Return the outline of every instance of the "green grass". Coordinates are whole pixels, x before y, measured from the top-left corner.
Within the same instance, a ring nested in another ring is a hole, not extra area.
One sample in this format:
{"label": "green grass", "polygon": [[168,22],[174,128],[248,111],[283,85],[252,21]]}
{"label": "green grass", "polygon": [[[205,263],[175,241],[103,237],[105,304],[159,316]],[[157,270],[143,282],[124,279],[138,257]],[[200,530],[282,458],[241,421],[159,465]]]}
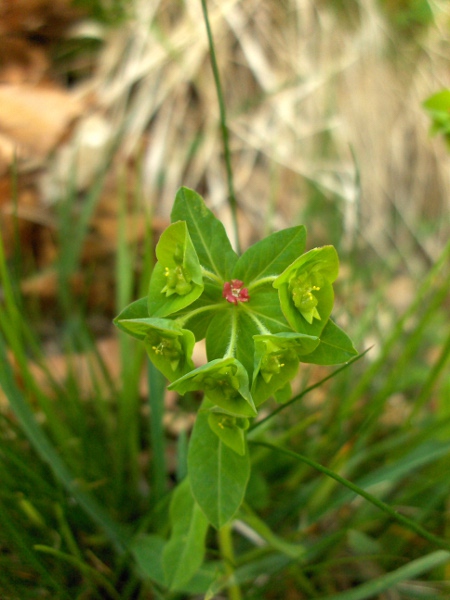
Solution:
{"label": "green grass", "polygon": [[[408,310],[400,317],[386,303],[382,309],[393,324],[380,332],[381,343],[352,364],[318,373],[306,367],[298,395],[250,433],[253,471],[245,505],[231,533],[235,565],[233,578],[247,598],[283,597],[293,589],[299,598],[355,599],[372,598],[394,587],[400,598],[446,598],[450,592],[448,580],[448,518],[450,457],[448,391],[449,338],[446,323],[450,248],[449,244],[419,286]],[[0,253],[2,308],[0,315],[0,383],[9,404],[2,409],[0,421],[1,485],[0,489],[1,549],[0,589],[4,598],[171,598],[158,583],[158,558],[145,559],[148,540],[164,540],[169,533],[168,504],[174,481],[185,473],[187,429],[175,440],[164,427],[164,380],[148,363],[138,345],[119,333],[120,377],[114,380],[101,356],[84,311],[66,288],[60,299],[60,346],[73,366],[77,351],[89,355],[89,395],[80,383],[74,366],[63,382],[56,380],[48,367],[33,315],[18,291],[18,278]],[[144,291],[152,265],[151,246],[139,257],[145,264],[143,277],[138,282],[132,272],[139,251],[125,243],[125,208],[122,214],[116,264],[118,309]],[[369,289],[362,289],[367,313],[353,317],[349,330],[358,338],[360,349],[367,335],[373,331],[383,294],[372,304]],[[208,564],[220,560],[218,544],[210,534]],[[140,397],[141,369],[148,369],[149,398]],[[68,281],[78,262],[60,263],[63,279]],[[405,415],[397,419],[391,399],[401,396]],[[200,583],[189,589],[181,597],[198,597]]]}

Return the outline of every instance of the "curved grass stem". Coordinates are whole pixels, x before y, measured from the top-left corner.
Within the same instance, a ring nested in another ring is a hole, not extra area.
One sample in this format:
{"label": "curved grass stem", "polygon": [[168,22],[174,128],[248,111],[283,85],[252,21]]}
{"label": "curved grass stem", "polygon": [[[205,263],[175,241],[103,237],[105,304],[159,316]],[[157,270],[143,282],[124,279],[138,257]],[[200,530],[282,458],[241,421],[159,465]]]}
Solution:
{"label": "curved grass stem", "polygon": [[220,115],[220,120],[225,164],[227,176],[228,194],[228,202],[231,210],[235,239],[235,245],[237,253],[241,253],[237,215],[237,202],[234,189],[234,183],[231,162],[231,156],[229,142],[229,135],[226,116],[226,112],[224,99],[216,57],[214,42],[210,25],[207,3],[207,0],[201,0],[203,13],[208,39],[211,63],[218,100]]}
{"label": "curved grass stem", "polygon": [[389,516],[391,518],[429,542],[441,548],[450,550],[450,543],[446,540],[431,533],[426,530],[414,521],[404,516],[376,497],[333,471],[311,459],[301,454],[293,452],[287,449],[262,441],[251,440],[250,444],[265,447],[276,452],[282,453],[302,462],[333,479],[339,483],[365,499]]}

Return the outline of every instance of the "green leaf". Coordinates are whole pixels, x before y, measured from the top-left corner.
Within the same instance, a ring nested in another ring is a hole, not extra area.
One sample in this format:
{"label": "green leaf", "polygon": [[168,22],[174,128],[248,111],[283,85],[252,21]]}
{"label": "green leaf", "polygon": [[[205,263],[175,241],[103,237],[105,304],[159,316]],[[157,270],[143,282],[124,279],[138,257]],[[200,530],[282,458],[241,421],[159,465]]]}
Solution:
{"label": "green leaf", "polygon": [[174,315],[177,319],[182,321],[194,334],[197,341],[204,338],[208,327],[215,314],[220,310],[224,310],[228,309],[228,305],[222,296],[222,288],[206,281],[202,295],[193,304]]}
{"label": "green leaf", "polygon": [[248,312],[238,306],[229,305],[229,308],[218,313],[212,319],[206,335],[206,347],[208,359],[211,360],[222,357],[228,353],[231,345],[233,348],[235,358],[244,366],[250,378],[253,370],[253,360],[254,351],[253,336],[260,332],[254,322],[250,317]]}
{"label": "green leaf", "polygon": [[178,311],[191,304],[202,294],[203,288],[202,270],[185,222],[179,221],[171,225],[161,234],[160,239],[156,247],[156,254],[158,261],[153,270],[149,286],[148,309],[150,315],[156,317],[163,317]]}
{"label": "green leaf", "polygon": [[281,310],[277,292],[270,285],[256,290],[250,301],[244,305],[240,304],[236,305],[227,304],[225,309],[213,315],[206,333],[206,348],[209,361],[227,355],[231,347],[235,357],[242,363],[251,379],[254,366],[254,342],[253,337],[261,333],[287,331],[291,330]]}
{"label": "green leaf", "polygon": [[441,134],[445,136],[448,143],[450,134],[450,90],[444,89],[429,98],[423,103],[423,107],[427,110],[432,120],[431,135]]}
{"label": "green leaf", "polygon": [[306,234],[306,230],[304,226],[298,226],[274,233],[253,245],[240,257],[233,271],[232,277],[243,281],[246,287],[251,286],[259,280],[273,277],[281,273],[296,259],[301,255],[305,248]]}
{"label": "green leaf", "polygon": [[357,355],[358,353],[348,335],[341,329],[330,319],[329,319],[320,337],[320,343],[314,351],[300,358],[300,362],[322,365],[331,365],[344,363]]}
{"label": "green leaf", "polygon": [[232,248],[223,225],[206,206],[203,199],[195,191],[182,187],[177,193],[171,215],[171,221],[181,220],[186,221],[190,235],[201,265],[223,283],[229,279],[238,258]]}
{"label": "green leaf", "polygon": [[193,495],[211,524],[217,529],[221,528],[235,515],[243,500],[250,473],[250,460],[248,451],[242,456],[240,456],[220,440],[211,429],[208,423],[208,413],[200,411],[197,417],[190,441],[188,460],[188,471]]}
{"label": "green leaf", "polygon": [[285,386],[281,388],[274,393],[274,397],[277,403],[282,404],[286,403],[287,402],[291,399],[292,395],[292,388],[290,382],[288,382]]}
{"label": "green leaf", "polygon": [[292,332],[284,332],[276,334],[254,335],[255,355],[255,367],[253,375],[252,395],[257,406],[266,400],[278,390],[283,388],[296,375],[299,364],[299,356],[307,355],[319,345],[319,338]]}
{"label": "green leaf", "polygon": [[286,318],[296,332],[319,336],[330,316],[334,301],[334,295],[332,284],[338,274],[339,263],[337,253],[333,246],[325,246],[310,251],[303,255],[295,261],[274,281],[273,286],[278,290],[281,307]]}
{"label": "green leaf", "polygon": [[129,548],[136,562],[142,578],[146,579],[148,578],[162,586],[166,585],[162,562],[163,551],[166,543],[163,537],[156,535],[141,535],[132,541]]}
{"label": "green leaf", "polygon": [[131,330],[122,324],[122,321],[148,318],[148,301],[146,296],[126,306],[114,320],[114,324],[120,329],[130,335],[138,339],[143,340],[145,337],[145,333],[134,329]]}
{"label": "green leaf", "polygon": [[[269,284],[259,288],[252,293],[250,301],[245,306],[244,310],[260,323],[264,328],[272,333],[276,333],[284,331],[292,331],[291,327],[287,321],[281,309],[278,292]],[[260,329],[257,333],[264,333]]]}
{"label": "green leaf", "polygon": [[171,590],[179,590],[190,581],[203,563],[205,551],[205,539],[209,523],[193,497],[188,479],[185,479],[177,488],[173,494],[170,507],[171,536],[163,551],[163,566],[166,584]]}
{"label": "green leaf", "polygon": [[430,111],[437,111],[445,113],[450,117],[450,90],[444,89],[431,96],[427,100],[423,102],[423,106],[426,110]]}
{"label": "green leaf", "polygon": [[189,391],[203,390],[211,401],[229,415],[241,417],[254,417],[257,413],[249,389],[248,373],[239,361],[231,357],[223,359],[216,359],[186,374],[169,385],[169,389],[177,390],[182,395]]}
{"label": "green leaf", "polygon": [[221,412],[210,411],[208,415],[208,423],[212,430],[219,438],[219,439],[238,454],[242,456],[246,453],[246,445],[245,430],[248,429],[249,423],[248,419],[237,418],[225,414]]}
{"label": "green leaf", "polygon": [[144,341],[147,353],[150,359],[169,381],[173,381],[193,369],[192,354],[195,343],[193,332],[182,328],[175,322],[169,319],[149,318],[139,319],[120,319],[119,323],[122,329]]}

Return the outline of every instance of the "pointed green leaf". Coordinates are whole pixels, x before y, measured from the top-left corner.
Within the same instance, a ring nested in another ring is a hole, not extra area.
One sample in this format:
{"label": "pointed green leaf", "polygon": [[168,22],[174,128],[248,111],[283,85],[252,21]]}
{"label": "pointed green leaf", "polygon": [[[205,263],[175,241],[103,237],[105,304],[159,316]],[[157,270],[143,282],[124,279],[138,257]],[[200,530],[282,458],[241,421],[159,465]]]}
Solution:
{"label": "pointed green leaf", "polygon": [[179,221],[169,226],[162,234],[156,248],[156,254],[158,261],[153,270],[149,286],[148,309],[150,315],[156,317],[164,317],[178,311],[191,304],[202,294],[203,288],[202,270],[185,222]]}
{"label": "pointed green leaf", "polygon": [[255,357],[255,367],[253,375],[252,394],[257,407],[277,391],[285,387],[297,373],[299,362],[299,356],[312,352],[319,345],[319,338],[292,332],[285,332],[272,335],[254,335]]}
{"label": "pointed green leaf", "polygon": [[[151,535],[141,535],[131,542],[129,549],[133,556],[138,568],[139,574],[142,579],[150,579],[163,588],[166,584],[163,567],[163,554],[166,543],[165,539],[157,535],[149,534]],[[219,563],[207,562],[200,567],[189,581],[183,585],[183,591],[187,594],[205,594],[215,579],[222,575]]]}
{"label": "pointed green leaf", "polygon": [[232,248],[223,225],[206,206],[203,199],[193,190],[183,187],[177,193],[171,215],[172,221],[182,220],[186,221],[190,235],[201,265],[215,277],[223,282],[228,280],[238,257]]}
{"label": "pointed green leaf", "polygon": [[153,363],[164,375],[171,382],[193,369],[192,356],[195,339],[192,332],[182,328],[175,322],[169,319],[147,318],[140,319],[120,319],[119,324],[122,329],[144,341],[148,356]]}
{"label": "pointed green leaf", "polygon": [[229,309],[221,311],[214,316],[207,331],[206,338],[206,349],[209,360],[217,359],[227,354],[231,345],[233,345],[235,358],[244,366],[250,378],[253,370],[253,357],[254,351],[253,336],[261,332],[253,321],[246,310],[241,310],[239,306],[235,306],[229,305]]}
{"label": "pointed green leaf", "polygon": [[123,331],[136,338],[142,340],[145,338],[145,332],[133,329],[130,329],[123,325],[122,321],[132,320],[139,319],[137,320],[148,318],[148,304],[147,297],[138,300],[125,307],[113,321],[116,326]]}
{"label": "pointed green leaf", "polygon": [[320,335],[331,313],[334,301],[334,295],[332,284],[338,274],[339,263],[337,253],[333,246],[326,246],[311,250],[292,263],[273,283],[273,287],[278,290],[281,307],[285,316],[295,331],[311,335]]}
{"label": "pointed green leaf", "polygon": [[259,280],[272,277],[280,274],[295,260],[304,252],[306,236],[306,230],[304,226],[297,226],[274,233],[253,245],[240,257],[234,269],[232,277],[243,281],[245,286],[250,286]]}
{"label": "pointed green leaf", "polygon": [[193,497],[188,479],[185,479],[177,488],[172,497],[170,508],[171,536],[163,551],[163,566],[166,585],[172,590],[181,590],[186,583],[190,581],[203,563],[205,551],[205,539],[209,523]]}
{"label": "pointed green leaf", "polygon": [[177,390],[181,395],[191,391],[201,390],[205,392],[210,400],[230,415],[241,417],[254,417],[257,413],[249,389],[248,373],[239,361],[231,357],[224,359],[216,359],[186,374],[169,385],[169,389]]}
{"label": "pointed green leaf", "polygon": [[355,357],[358,353],[348,335],[341,329],[330,319],[329,319],[320,337],[320,343],[314,351],[300,358],[301,362],[310,363],[320,365],[331,365],[343,363]]}
{"label": "pointed green leaf", "polygon": [[211,429],[208,423],[208,414],[199,411],[190,441],[188,459],[188,471],[193,495],[211,524],[218,529],[227,523],[236,513],[243,501],[250,473],[250,460],[248,451],[244,456],[240,456],[220,440]]}
{"label": "pointed green leaf", "polygon": [[[266,329],[272,333],[276,333],[284,331],[292,331],[291,327],[287,321],[281,309],[278,292],[270,284],[257,288],[251,295],[251,299],[245,307],[246,312],[251,313],[262,325]],[[257,332],[262,334],[262,331]]]}

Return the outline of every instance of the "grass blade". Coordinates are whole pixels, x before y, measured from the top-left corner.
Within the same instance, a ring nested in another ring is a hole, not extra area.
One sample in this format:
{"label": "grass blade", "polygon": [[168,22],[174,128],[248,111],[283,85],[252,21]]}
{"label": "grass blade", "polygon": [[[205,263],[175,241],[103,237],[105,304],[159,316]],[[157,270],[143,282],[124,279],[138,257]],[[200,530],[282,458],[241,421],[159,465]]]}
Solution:
{"label": "grass blade", "polygon": [[19,422],[29,441],[38,454],[51,468],[55,476],[78,502],[92,519],[104,532],[118,551],[124,551],[126,546],[126,538],[120,529],[109,517],[91,495],[81,490],[43,430],[38,424],[32,411],[14,380],[12,369],[6,355],[3,338],[0,336],[0,378],[1,386]]}
{"label": "grass blade", "polygon": [[410,562],[406,565],[399,568],[392,572],[365,583],[350,591],[324,597],[319,600],[366,600],[377,597],[376,595],[392,588],[403,581],[412,579],[450,561],[450,552],[440,550]]}
{"label": "grass blade", "polygon": [[388,505],[358,486],[328,468],[305,456],[263,441],[252,441],[248,442],[253,445],[262,446],[284,454],[302,462],[330,477],[365,499],[387,514],[392,518],[425,539],[439,547],[450,550],[450,543],[446,540],[432,534],[413,521],[398,513]]}

